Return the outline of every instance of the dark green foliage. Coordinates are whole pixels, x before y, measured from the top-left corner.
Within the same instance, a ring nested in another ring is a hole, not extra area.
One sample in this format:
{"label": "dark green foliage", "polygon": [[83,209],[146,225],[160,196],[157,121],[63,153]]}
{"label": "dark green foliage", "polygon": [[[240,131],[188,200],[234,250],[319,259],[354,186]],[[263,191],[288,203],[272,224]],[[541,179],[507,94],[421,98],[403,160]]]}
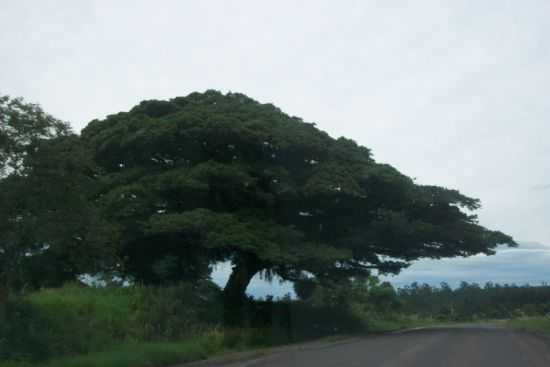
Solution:
{"label": "dark green foliage", "polygon": [[96,167],[89,152],[81,143],[78,137],[72,134],[68,124],[55,119],[41,110],[39,106],[25,103],[20,99],[0,98],[0,133],[3,137],[0,148],[0,304],[6,289],[19,290],[26,287],[57,286],[83,272],[108,268],[113,262],[113,244],[116,240],[115,232],[111,225],[102,220],[101,216],[89,199],[96,186]]}
{"label": "dark green foliage", "polygon": [[367,278],[357,278],[335,281],[326,281],[321,283],[313,279],[305,279],[295,283],[295,289],[301,289],[305,286],[306,292],[298,293],[303,301],[314,307],[328,307],[334,309],[333,313],[353,318],[356,326],[363,330],[374,331],[379,328],[373,324],[383,321],[397,320],[401,314],[402,303],[392,285],[386,282],[380,283],[378,278],[371,276]]}
{"label": "dark green foliage", "polygon": [[503,285],[488,283],[483,287],[475,283],[469,283],[463,282],[459,288],[453,289],[443,282],[440,288],[425,284],[421,285],[414,283],[409,286],[399,289],[399,298],[403,303],[403,311],[410,314],[417,314],[421,316],[443,320],[501,319],[523,316],[530,316],[547,315],[550,311],[550,286],[531,286]]}
{"label": "dark green foliage", "polygon": [[364,331],[361,316],[352,313],[347,305],[313,305],[307,301],[285,300],[274,301],[270,300],[256,302],[250,305],[251,324],[255,327],[266,331],[268,338],[274,342],[294,342],[331,335]]}
{"label": "dark green foliage", "polygon": [[38,312],[37,308],[31,304],[20,300],[10,299],[0,305],[0,361],[7,360],[42,360],[51,356],[50,346],[48,344],[48,331],[50,324],[46,318]]}
{"label": "dark green foliage", "polygon": [[456,191],[434,186],[421,186],[389,165],[374,162],[369,150],[346,138],[334,139],[311,124],[285,114],[272,105],[259,103],[241,94],[208,91],[166,101],[145,101],[131,110],[93,121],[82,131],[82,139],[94,152],[95,160],[103,170],[103,188],[96,198],[108,219],[120,228],[126,272],[137,280],[154,284],[206,278],[211,265],[219,261],[232,261],[233,272],[225,289],[228,304],[239,304],[251,278],[260,271],[278,275],[287,280],[301,279],[306,271],[319,279],[344,279],[354,276],[367,276],[373,268],[385,272],[397,272],[411,261],[423,257],[435,258],[490,253],[499,244],[516,244],[509,236],[480,227],[475,216],[463,211],[479,209],[479,201],[465,196]]}

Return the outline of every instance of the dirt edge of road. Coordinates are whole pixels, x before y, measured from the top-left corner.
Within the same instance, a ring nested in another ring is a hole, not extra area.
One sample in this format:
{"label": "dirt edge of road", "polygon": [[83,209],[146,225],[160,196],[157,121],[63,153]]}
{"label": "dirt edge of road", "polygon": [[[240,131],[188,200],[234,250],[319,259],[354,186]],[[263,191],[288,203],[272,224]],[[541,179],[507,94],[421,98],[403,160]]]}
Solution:
{"label": "dirt edge of road", "polygon": [[336,340],[332,340],[322,339],[306,342],[294,344],[289,344],[276,347],[264,348],[242,352],[233,352],[221,356],[193,362],[179,364],[171,367],[216,367],[225,365],[230,363],[245,362],[253,363],[261,359],[280,353],[290,351],[328,348],[344,344],[352,343],[360,339],[369,336],[355,336],[343,335],[342,337],[338,336]]}

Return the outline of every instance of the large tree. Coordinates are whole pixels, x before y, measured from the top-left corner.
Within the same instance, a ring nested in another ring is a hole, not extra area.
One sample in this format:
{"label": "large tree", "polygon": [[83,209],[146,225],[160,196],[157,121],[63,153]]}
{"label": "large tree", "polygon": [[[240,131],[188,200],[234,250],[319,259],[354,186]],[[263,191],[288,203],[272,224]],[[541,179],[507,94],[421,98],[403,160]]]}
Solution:
{"label": "large tree", "polygon": [[92,121],[82,133],[83,140],[94,149],[96,161],[105,172],[105,185],[99,199],[110,220],[119,224],[123,234],[123,253],[129,273],[145,283],[208,276],[208,266],[220,261],[231,261],[233,269],[224,291],[229,304],[239,304],[253,275],[259,272],[294,280],[309,276],[332,279],[366,275],[374,269],[384,272],[397,272],[415,259],[466,256],[481,253],[492,254],[498,244],[514,245],[512,238],[500,232],[489,230],[479,225],[473,212],[480,207],[479,201],[442,187],[419,185],[389,165],[376,163],[369,150],[346,138],[334,139],[311,123],[287,115],[271,104],[261,104],[241,94],[207,91],[165,101],[145,101],[130,110]]}
{"label": "large tree", "polygon": [[91,155],[80,142],[79,138],[71,132],[70,126],[46,113],[38,105],[27,103],[19,98],[0,96],[0,302],[5,299],[8,290],[59,284],[84,272],[102,269],[114,252],[106,244],[105,239],[113,237],[110,226],[101,220],[99,213],[93,206],[89,198],[93,191],[96,172]]}

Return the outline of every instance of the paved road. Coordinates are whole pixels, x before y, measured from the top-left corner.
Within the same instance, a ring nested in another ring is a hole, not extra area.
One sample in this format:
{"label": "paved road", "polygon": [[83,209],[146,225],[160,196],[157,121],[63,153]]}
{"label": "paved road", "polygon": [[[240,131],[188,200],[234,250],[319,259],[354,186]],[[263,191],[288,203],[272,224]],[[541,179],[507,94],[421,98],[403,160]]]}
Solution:
{"label": "paved road", "polygon": [[471,326],[420,330],[397,334],[363,338],[354,341],[324,345],[311,346],[300,349],[293,349],[273,354],[264,358],[226,365],[228,367],[366,367],[550,367],[550,345],[548,341],[531,335],[493,327]]}

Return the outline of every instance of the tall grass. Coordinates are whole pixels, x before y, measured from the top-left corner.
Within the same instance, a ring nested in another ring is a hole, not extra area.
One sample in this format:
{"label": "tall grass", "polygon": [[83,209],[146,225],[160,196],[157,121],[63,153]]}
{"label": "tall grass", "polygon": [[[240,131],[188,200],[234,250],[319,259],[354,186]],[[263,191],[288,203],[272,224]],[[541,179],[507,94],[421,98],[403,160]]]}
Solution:
{"label": "tall grass", "polygon": [[88,353],[102,350],[114,344],[174,340],[196,334],[215,325],[220,314],[219,290],[210,284],[194,286],[184,284],[179,286],[160,288],[147,287],[109,288],[89,288],[70,285],[56,289],[47,289],[32,293],[19,300],[11,301],[0,313],[0,359],[18,359],[41,360],[56,356]]}
{"label": "tall grass", "polygon": [[356,330],[362,323],[345,310],[327,306],[313,307],[302,301],[248,301],[247,308],[246,330],[222,327],[222,309],[221,290],[209,282],[197,285],[182,284],[170,287],[126,287],[88,288],[73,284],[61,288],[39,290],[11,303],[7,312],[0,316],[0,360],[17,360],[41,362],[55,358],[56,365],[75,365],[84,366],[90,361],[99,366],[113,360],[122,366],[127,362],[137,366],[136,358],[146,362],[150,359],[159,360],[153,365],[166,365],[160,359],[194,360],[229,350],[238,350],[277,345]]}
{"label": "tall grass", "polygon": [[207,282],[196,285],[183,284],[170,287],[127,287],[87,288],[72,284],[61,288],[39,290],[12,302],[0,315],[0,360],[8,361],[0,367],[45,366],[49,367],[90,366],[104,367],[147,366],[162,366],[202,359],[231,351],[240,351],[267,347],[327,336],[367,330],[377,332],[397,329],[411,325],[414,320],[394,314],[386,318],[360,307],[354,309],[344,305],[311,304],[305,301],[281,300],[250,301],[246,303],[247,311],[246,329],[222,327],[222,302],[220,289]]}
{"label": "tall grass", "polygon": [[[212,329],[212,330],[176,341],[138,342],[126,342],[98,352],[54,359],[39,366],[50,367],[140,367],[163,366],[200,360],[219,355],[231,351],[241,351],[266,346],[260,330],[234,330]],[[0,367],[33,367],[37,365],[23,362],[6,362],[0,363]]]}

